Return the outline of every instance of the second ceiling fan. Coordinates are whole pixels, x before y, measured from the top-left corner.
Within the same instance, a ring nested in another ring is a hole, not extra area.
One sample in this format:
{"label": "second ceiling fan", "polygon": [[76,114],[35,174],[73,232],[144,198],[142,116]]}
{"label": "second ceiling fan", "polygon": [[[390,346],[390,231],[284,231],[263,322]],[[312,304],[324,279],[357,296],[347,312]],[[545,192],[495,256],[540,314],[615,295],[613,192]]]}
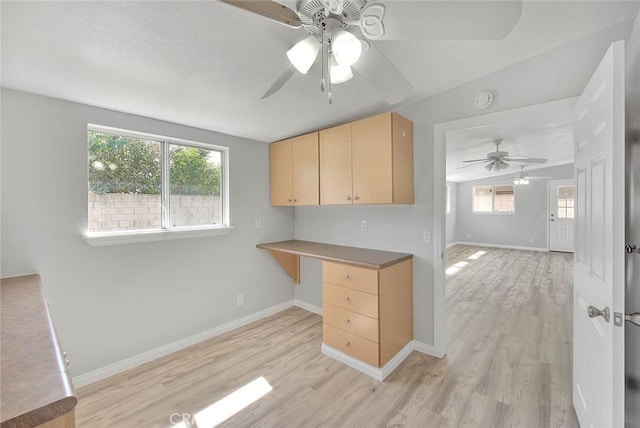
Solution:
{"label": "second ceiling fan", "polygon": [[326,91],[329,103],[333,101],[331,85],[345,82],[353,77],[352,67],[391,105],[395,105],[410,95],[414,88],[407,80],[375,45],[373,41],[382,40],[473,40],[502,39],[509,33],[519,19],[522,9],[522,1],[470,1],[324,0],[301,0],[297,2],[295,10],[273,0],[223,0],[224,2],[260,15],[292,28],[303,28],[309,34],[286,52],[290,64],[263,95],[262,100],[276,93],[297,71],[305,75],[320,55],[322,75],[319,89]]}
{"label": "second ceiling fan", "polygon": [[547,158],[538,158],[521,155],[511,155],[506,151],[500,151],[500,145],[503,141],[502,139],[498,139],[491,142],[496,145],[496,150],[487,154],[486,158],[482,159],[478,159],[464,160],[463,163],[469,163],[469,165],[465,165],[458,168],[465,168],[478,165],[483,165],[489,171],[501,171],[506,170],[510,166],[509,162],[530,163],[547,163]]}

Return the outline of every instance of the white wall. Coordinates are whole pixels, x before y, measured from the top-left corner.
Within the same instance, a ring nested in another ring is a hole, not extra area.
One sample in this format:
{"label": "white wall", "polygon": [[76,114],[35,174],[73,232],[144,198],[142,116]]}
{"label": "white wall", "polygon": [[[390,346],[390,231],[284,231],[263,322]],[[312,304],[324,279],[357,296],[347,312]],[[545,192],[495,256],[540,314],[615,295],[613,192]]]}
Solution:
{"label": "white wall", "polygon": [[[626,136],[627,146],[627,200],[626,243],[640,245],[640,14],[636,19],[635,26],[626,49],[626,124],[627,132]],[[640,357],[640,329],[628,323],[625,329],[626,351],[625,349],[627,385],[625,393],[626,408],[625,423],[627,427],[640,427]],[[640,312],[640,255],[628,256],[627,272],[626,313]]]}
{"label": "white wall", "polygon": [[[415,105],[403,108],[399,112],[414,121],[415,205],[387,206],[336,206],[295,208],[295,238],[403,252],[414,253],[414,334],[416,339],[427,344],[433,344],[434,333],[433,272],[434,261],[441,258],[435,254],[433,244],[422,244],[422,230],[433,231],[434,219],[433,206],[434,124],[519,107],[575,96],[580,94],[611,42],[629,37],[633,22],[628,21],[504,69],[437,95]],[[320,306],[321,281],[318,275],[320,262],[310,261],[301,268],[301,285],[295,288],[295,298]],[[474,106],[474,95],[483,90],[492,90],[495,96],[494,105],[481,111]],[[369,232],[360,232],[360,220],[369,220]]]}
{"label": "white wall", "polygon": [[450,211],[446,215],[446,244],[448,245],[456,242],[455,232],[457,228],[457,210],[458,188],[458,184],[454,182],[447,181],[446,183],[449,187]]}
{"label": "white wall", "polygon": [[[270,207],[268,175],[269,159],[268,145],[225,135],[20,92],[2,89],[2,159],[1,170],[2,198],[1,275],[5,277],[36,272],[42,276],[46,294],[50,298],[52,315],[63,346],[70,356],[72,374],[76,376],[200,332],[293,298],[292,281],[267,252],[255,248],[255,243],[293,238],[293,209]],[[230,196],[232,232],[226,236],[93,248],[85,243],[81,235],[87,224],[87,122],[230,147]],[[244,293],[245,306],[236,308],[236,294]],[[255,217],[263,218],[263,228],[254,229]]]}
{"label": "white wall", "polygon": [[[527,186],[515,186],[515,212],[511,214],[473,213],[473,187],[480,185],[494,185],[506,183],[490,178],[458,183],[458,211],[455,235],[456,242],[469,242],[483,244],[505,245],[517,247],[546,248],[548,240],[547,222],[548,210],[547,180],[531,181]],[[547,168],[537,169],[530,172],[531,176],[548,176],[557,179],[573,179],[573,164]]]}

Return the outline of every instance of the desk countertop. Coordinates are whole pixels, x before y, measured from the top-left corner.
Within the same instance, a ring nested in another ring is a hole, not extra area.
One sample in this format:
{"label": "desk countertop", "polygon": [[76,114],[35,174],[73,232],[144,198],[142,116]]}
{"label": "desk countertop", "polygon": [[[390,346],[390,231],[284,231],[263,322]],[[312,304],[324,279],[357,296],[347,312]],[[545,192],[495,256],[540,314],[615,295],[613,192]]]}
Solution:
{"label": "desk countertop", "polygon": [[62,355],[41,286],[38,274],[0,279],[1,305],[1,334],[0,369],[2,376],[0,387],[1,416],[0,427],[34,426],[50,421],[71,411],[77,403],[73,386]]}
{"label": "desk countertop", "polygon": [[348,264],[378,270],[412,258],[412,254],[385,251],[354,247],[320,243],[300,240],[289,240],[285,241],[257,244],[258,248],[314,258]]}

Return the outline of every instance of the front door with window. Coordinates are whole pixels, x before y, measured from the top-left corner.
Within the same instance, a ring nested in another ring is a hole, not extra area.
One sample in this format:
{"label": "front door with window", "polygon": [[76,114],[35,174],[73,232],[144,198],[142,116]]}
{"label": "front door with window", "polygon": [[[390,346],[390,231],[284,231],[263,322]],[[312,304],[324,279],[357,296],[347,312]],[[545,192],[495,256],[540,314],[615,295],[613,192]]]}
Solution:
{"label": "front door with window", "polygon": [[574,244],[574,213],[575,189],[573,180],[551,180],[549,183],[549,207],[550,211],[549,218],[549,249],[552,251],[573,252]]}

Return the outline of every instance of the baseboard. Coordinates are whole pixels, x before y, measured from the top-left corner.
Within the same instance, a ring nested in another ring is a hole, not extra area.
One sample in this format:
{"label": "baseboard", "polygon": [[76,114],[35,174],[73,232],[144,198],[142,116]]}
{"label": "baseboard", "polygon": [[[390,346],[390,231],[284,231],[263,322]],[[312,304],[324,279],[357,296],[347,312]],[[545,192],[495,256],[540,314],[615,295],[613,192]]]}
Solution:
{"label": "baseboard", "polygon": [[438,350],[433,345],[424,343],[416,340],[413,340],[411,343],[414,351],[420,352],[427,355],[433,356],[439,358],[444,358],[445,353]]}
{"label": "baseboard", "polygon": [[293,304],[295,306],[304,309],[308,311],[322,316],[323,314],[323,310],[322,308],[315,305],[310,304],[297,299],[294,299]]}
{"label": "baseboard", "polygon": [[460,241],[455,244],[464,245],[477,246],[495,248],[509,249],[522,250],[534,251],[543,252],[548,252],[549,250],[545,247],[536,247],[514,246],[510,245],[492,244],[482,243],[470,242]]}
{"label": "baseboard", "polygon": [[199,343],[272,315],[294,306],[294,300],[290,300],[243,317],[188,337],[139,354],[73,378],[73,384],[77,388],[87,385],[122,372]]}
{"label": "baseboard", "polygon": [[445,355],[437,353],[432,345],[426,344],[413,340],[403,348],[386,364],[381,368],[375,367],[361,361],[330,346],[323,343],[321,349],[323,354],[335,359],[373,378],[379,381],[384,381],[414,350],[426,354],[436,357],[441,358]]}

